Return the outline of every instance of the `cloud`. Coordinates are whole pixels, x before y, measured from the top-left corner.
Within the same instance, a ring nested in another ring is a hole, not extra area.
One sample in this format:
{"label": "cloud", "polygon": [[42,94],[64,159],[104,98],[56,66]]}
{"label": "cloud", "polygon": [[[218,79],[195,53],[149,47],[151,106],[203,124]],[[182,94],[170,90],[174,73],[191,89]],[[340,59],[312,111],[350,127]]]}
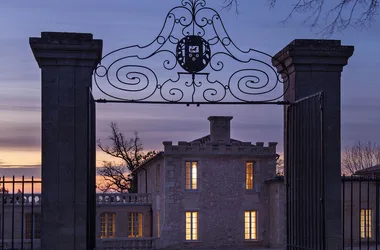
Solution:
{"label": "cloud", "polygon": [[6,125],[0,126],[0,148],[33,148],[40,147],[41,143],[41,138],[40,125],[37,123],[7,123]]}
{"label": "cloud", "polygon": [[39,165],[12,165],[0,164],[0,168],[4,169],[5,168],[9,169],[16,168],[18,169],[19,168],[25,169],[30,168],[39,168],[42,166],[38,164]]}
{"label": "cloud", "polygon": [[33,176],[36,178],[41,178],[41,167],[37,165],[33,166],[13,166],[3,167],[1,164],[0,166],[0,176],[4,176],[8,177],[8,178],[13,176],[17,177],[21,177],[24,176],[29,178],[29,177]]}

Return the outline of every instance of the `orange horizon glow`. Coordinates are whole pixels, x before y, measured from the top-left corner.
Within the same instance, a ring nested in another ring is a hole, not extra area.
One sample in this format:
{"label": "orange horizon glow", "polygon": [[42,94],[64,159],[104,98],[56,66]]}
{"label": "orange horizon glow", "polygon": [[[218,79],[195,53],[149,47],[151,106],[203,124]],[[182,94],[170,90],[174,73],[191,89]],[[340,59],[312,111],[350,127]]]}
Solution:
{"label": "orange horizon glow", "polygon": [[[41,194],[42,182],[41,184],[42,179],[40,178],[33,178],[33,186],[31,183],[32,179],[30,178],[24,178],[24,185],[22,185],[22,177],[15,177],[14,179],[15,183],[13,186],[13,177],[7,177],[3,180],[1,176],[0,179],[0,195],[1,195],[3,191],[2,189],[4,186],[7,193],[12,194],[14,189],[15,195],[19,192],[26,194],[31,194],[33,189],[33,193],[37,194]],[[96,175],[96,184],[99,185],[99,184],[103,183],[103,177],[98,175]],[[101,193],[103,193],[97,188],[96,187],[96,192]]]}
{"label": "orange horizon glow", "polygon": [[[33,149],[11,150],[6,150],[0,149],[0,170],[4,166],[8,167],[11,166],[17,166],[21,168],[23,167],[21,166],[41,165],[41,153],[40,149]],[[101,168],[103,161],[108,161],[117,162],[120,160],[107,154],[102,151],[98,150],[96,153],[96,166]]]}

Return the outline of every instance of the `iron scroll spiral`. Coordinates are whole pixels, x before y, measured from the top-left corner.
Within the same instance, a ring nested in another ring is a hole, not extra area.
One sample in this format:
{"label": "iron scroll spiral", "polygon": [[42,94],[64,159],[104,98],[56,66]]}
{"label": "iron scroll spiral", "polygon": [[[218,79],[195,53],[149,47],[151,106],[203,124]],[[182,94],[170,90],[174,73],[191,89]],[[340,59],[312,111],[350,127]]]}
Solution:
{"label": "iron scroll spiral", "polygon": [[268,54],[255,49],[241,50],[233,41],[228,34],[220,16],[214,8],[206,7],[206,0],[182,0],[181,5],[172,8],[167,14],[162,28],[154,40],[145,46],[133,45],[120,48],[109,53],[104,56],[94,72],[94,81],[99,90],[110,99],[101,99],[97,101],[132,102],[137,103],[168,103],[209,104],[218,103],[233,104],[279,102],[287,90],[288,75],[286,70],[280,75],[271,64],[273,58]]}

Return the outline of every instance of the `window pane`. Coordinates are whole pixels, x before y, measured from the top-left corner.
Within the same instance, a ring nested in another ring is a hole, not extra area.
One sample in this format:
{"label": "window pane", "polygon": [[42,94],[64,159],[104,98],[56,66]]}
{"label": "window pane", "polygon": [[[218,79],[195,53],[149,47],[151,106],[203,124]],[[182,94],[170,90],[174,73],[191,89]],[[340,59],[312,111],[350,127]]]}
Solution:
{"label": "window pane", "polygon": [[256,239],[256,211],[252,211],[251,214],[251,239]]}
{"label": "window pane", "polygon": [[191,175],[192,183],[192,189],[197,189],[197,162],[193,162],[192,165],[192,177]]}
{"label": "window pane", "polygon": [[186,240],[191,240],[191,212],[186,212]]}
{"label": "window pane", "polygon": [[253,170],[254,172],[253,166],[253,162],[247,162],[246,165],[246,189],[253,189],[253,184],[254,178],[253,180],[254,175]]}
{"label": "window pane", "polygon": [[198,216],[197,218],[198,213],[197,212],[193,212],[192,215],[193,215],[192,222],[193,229],[192,231],[193,235],[192,239],[195,240],[199,239],[198,238]]}
{"label": "window pane", "polygon": [[142,237],[143,235],[142,231],[143,225],[142,213],[138,213],[138,229],[139,227],[138,233],[138,237]]}
{"label": "window pane", "polygon": [[190,167],[191,163],[190,162],[186,162],[186,189],[191,189],[191,165]]}
{"label": "window pane", "polygon": [[160,234],[160,211],[157,211],[157,235],[159,238]]}
{"label": "window pane", "polygon": [[257,238],[257,230],[256,215],[256,211],[245,211],[244,218],[245,218],[244,225],[244,236],[246,240],[256,240]]}
{"label": "window pane", "polygon": [[131,212],[130,214],[129,212],[128,227],[128,237],[131,238],[135,238],[142,237],[143,235],[143,215],[144,214],[140,213]]}
{"label": "window pane", "polygon": [[186,180],[186,189],[190,190],[194,190],[197,189],[197,162],[186,162],[186,168],[185,172]]}
{"label": "window pane", "polygon": [[115,237],[115,218],[116,214],[115,213],[111,213],[105,212],[106,213],[101,213],[100,218],[100,236],[101,238],[105,238],[110,237],[110,238]]}
{"label": "window pane", "polygon": [[110,216],[109,224],[110,224],[109,228],[110,228],[108,233],[109,237],[115,237],[115,219],[116,215],[115,213],[111,213]]}
{"label": "window pane", "polygon": [[360,212],[360,234],[361,238],[371,238],[372,236],[372,224],[371,226],[372,220],[372,210],[370,209],[362,209]]}
{"label": "window pane", "polygon": [[186,226],[185,239],[188,240],[198,240],[198,212],[186,212],[185,215]]}
{"label": "window pane", "polygon": [[134,212],[130,212],[132,213],[129,213],[129,232],[128,237],[133,238],[135,237],[136,233],[136,214]]}

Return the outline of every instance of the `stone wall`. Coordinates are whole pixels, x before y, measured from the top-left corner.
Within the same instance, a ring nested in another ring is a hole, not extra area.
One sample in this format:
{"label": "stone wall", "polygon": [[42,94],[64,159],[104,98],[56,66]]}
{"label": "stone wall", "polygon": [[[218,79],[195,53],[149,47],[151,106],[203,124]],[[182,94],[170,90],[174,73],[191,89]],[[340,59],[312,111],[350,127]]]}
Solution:
{"label": "stone wall", "polygon": [[100,238],[100,218],[101,213],[106,212],[115,213],[115,238],[128,238],[128,225],[129,213],[135,212],[138,213],[142,213],[143,217],[143,237],[152,237],[152,212],[151,205],[98,205],[96,212],[96,238]]}
{"label": "stone wall", "polygon": [[[164,204],[165,198],[165,178],[164,159],[162,155],[158,155],[153,159],[140,167],[138,171],[138,192],[143,193],[147,191],[151,194],[152,214],[152,229],[151,229],[153,237],[158,237],[162,227],[162,222],[165,215],[165,208]],[[159,171],[158,177],[158,181],[156,178],[156,171]],[[160,221],[160,223],[157,222]]]}
{"label": "stone wall", "polygon": [[[206,146],[201,146],[199,142],[179,142],[177,146],[169,142],[164,142],[165,148],[165,203],[165,215],[161,237],[157,241],[157,248],[162,249],[200,248],[223,247],[240,247],[269,246],[269,233],[270,217],[267,211],[269,207],[269,191],[264,184],[264,180],[275,176],[276,142],[264,147],[263,143],[252,144],[248,142],[239,143],[235,141],[230,144],[210,142],[206,142]],[[199,216],[198,225],[199,240],[195,242],[185,241],[185,211],[197,211]],[[244,213],[248,210],[257,210],[257,240],[251,241],[244,241]],[[185,161],[198,161],[198,190],[185,190]],[[254,161],[254,190],[245,190],[245,164],[249,161]]]}
{"label": "stone wall", "polygon": [[[286,206],[285,186],[282,178],[272,178],[267,181],[267,176],[271,175],[268,166],[264,164],[265,158],[258,159],[256,166],[256,188],[251,192],[245,190],[244,171],[242,167],[246,160],[252,159],[248,156],[242,156],[237,159],[233,156],[210,156],[197,159],[195,155],[172,155],[164,158],[168,168],[159,168],[164,172],[169,173],[165,179],[163,175],[161,181],[168,180],[166,185],[161,185],[160,193],[151,194],[147,204],[134,204],[130,202],[113,202],[113,204],[102,204],[98,199],[96,218],[96,226],[97,246],[101,249],[121,249],[126,246],[133,247],[152,246],[156,244],[158,249],[205,248],[209,248],[213,246],[230,247],[263,247],[280,248],[285,246],[286,234]],[[344,189],[344,202],[342,206],[344,218],[344,235],[346,247],[350,245],[352,240],[354,246],[358,246],[360,229],[360,209],[372,209],[372,221],[371,225],[372,237],[368,240],[372,245],[376,238],[376,182],[359,181],[346,182],[342,187],[342,195]],[[184,242],[184,213],[188,210],[199,211],[199,242]],[[202,178],[199,182],[199,189],[194,192],[184,190],[184,161],[198,159],[199,174]],[[245,242],[243,232],[243,213],[246,209],[258,211],[258,240],[254,242]],[[100,216],[102,212],[116,212],[116,238],[100,239]],[[128,239],[128,212],[143,212],[144,227],[143,232],[144,239]],[[3,213],[0,201],[0,217],[4,222],[5,247],[11,246],[12,220],[12,203],[5,203]],[[22,212],[20,204],[14,204],[14,245],[16,249],[21,245],[21,239]],[[161,235],[157,235],[157,210],[161,211]],[[26,204],[24,208],[24,214],[31,213],[31,204]],[[40,204],[35,204],[34,213],[41,214]],[[41,241],[37,239],[33,241],[35,249],[39,249]],[[29,248],[31,244],[30,240],[24,239],[24,247]],[[361,239],[362,247],[366,245],[367,238]],[[151,165],[153,170],[157,163],[163,164],[161,160]],[[102,194],[102,196],[115,196],[118,194]],[[359,204],[359,188],[362,193]],[[162,190],[168,193],[166,197]],[[232,185],[239,182],[241,185]],[[25,229],[25,216],[23,224]],[[351,187],[353,191],[351,197]]]}
{"label": "stone wall", "polygon": [[284,183],[283,178],[274,178],[266,182],[266,185],[269,190],[269,209],[267,210],[270,215],[270,224],[269,228],[270,234],[269,239],[271,247],[281,247],[285,246],[286,240],[286,192]]}

